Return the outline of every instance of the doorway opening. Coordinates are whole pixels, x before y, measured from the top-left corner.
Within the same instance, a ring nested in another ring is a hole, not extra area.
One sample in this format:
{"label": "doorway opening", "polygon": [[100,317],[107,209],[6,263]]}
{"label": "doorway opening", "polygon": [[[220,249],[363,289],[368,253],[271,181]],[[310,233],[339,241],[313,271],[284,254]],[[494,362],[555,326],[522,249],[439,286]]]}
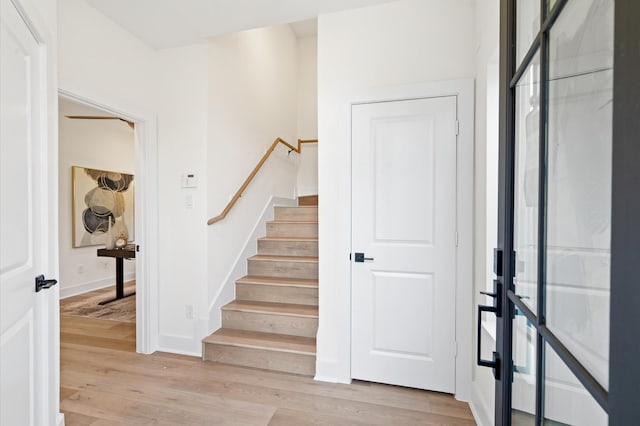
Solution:
{"label": "doorway opening", "polygon": [[99,338],[102,345],[116,344],[120,350],[136,351],[136,230],[135,209],[136,173],[135,126],[133,122],[100,109],[68,99],[59,97],[59,224],[60,304],[61,334],[77,341],[96,343]]}

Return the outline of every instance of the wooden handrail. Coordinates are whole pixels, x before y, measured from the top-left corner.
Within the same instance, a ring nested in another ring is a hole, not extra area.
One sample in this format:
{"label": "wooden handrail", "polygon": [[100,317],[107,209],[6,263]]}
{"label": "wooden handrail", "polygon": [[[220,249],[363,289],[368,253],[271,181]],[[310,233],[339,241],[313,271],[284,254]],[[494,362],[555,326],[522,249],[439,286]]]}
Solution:
{"label": "wooden handrail", "polygon": [[224,219],[248,186],[278,144],[281,143],[288,147],[291,150],[300,153],[301,151],[301,145],[307,143],[317,143],[318,139],[298,139],[298,144],[296,148],[278,136],[274,141],[257,164],[233,197],[224,209],[219,215],[208,220],[207,224],[210,225]]}

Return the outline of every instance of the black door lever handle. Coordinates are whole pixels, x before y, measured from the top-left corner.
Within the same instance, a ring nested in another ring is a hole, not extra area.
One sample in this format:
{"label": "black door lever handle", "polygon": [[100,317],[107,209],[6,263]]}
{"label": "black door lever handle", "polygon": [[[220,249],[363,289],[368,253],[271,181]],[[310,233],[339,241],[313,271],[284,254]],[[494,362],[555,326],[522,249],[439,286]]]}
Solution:
{"label": "black door lever handle", "polygon": [[367,258],[364,253],[355,253],[355,262],[361,263],[365,261],[372,261],[375,259],[373,258]]}
{"label": "black door lever handle", "polygon": [[47,289],[57,284],[57,280],[53,279],[46,280],[44,276],[45,275],[40,275],[35,278],[35,291],[38,292],[44,289]]}

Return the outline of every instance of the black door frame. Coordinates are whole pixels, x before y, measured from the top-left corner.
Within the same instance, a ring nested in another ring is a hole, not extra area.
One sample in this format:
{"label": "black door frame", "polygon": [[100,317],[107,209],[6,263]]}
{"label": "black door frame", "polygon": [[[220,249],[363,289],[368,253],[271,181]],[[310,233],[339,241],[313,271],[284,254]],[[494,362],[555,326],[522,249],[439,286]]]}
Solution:
{"label": "black door frame", "polygon": [[[538,312],[533,312],[514,294],[513,279],[514,254],[513,249],[514,136],[515,132],[515,83],[525,70],[530,60],[539,49],[542,61],[546,64],[547,34],[553,23],[568,2],[581,0],[558,0],[550,13],[546,14],[546,0],[540,0],[542,27],[518,70],[515,61],[515,0],[500,0],[500,90],[498,236],[498,248],[504,256],[496,271],[497,278],[503,285],[500,300],[502,316],[497,319],[496,348],[497,365],[495,393],[495,425],[511,425],[512,357],[512,318],[515,306],[535,324],[538,332],[537,365],[541,365],[544,341],[551,346],[587,390],[609,415],[609,425],[634,425],[640,418],[640,316],[640,78],[640,3],[636,0],[616,0],[614,19],[614,77],[612,156],[611,265],[609,391],[605,390],[559,340],[544,325],[544,286],[538,286]],[[546,200],[546,66],[541,66],[540,152],[540,200]],[[536,390],[536,424],[542,424],[543,392]],[[539,256],[544,256],[544,232],[539,232]],[[544,225],[546,208],[539,208],[539,223]],[[538,277],[545,276],[544,261],[539,261]],[[541,387],[543,368],[537,368],[537,386]]]}

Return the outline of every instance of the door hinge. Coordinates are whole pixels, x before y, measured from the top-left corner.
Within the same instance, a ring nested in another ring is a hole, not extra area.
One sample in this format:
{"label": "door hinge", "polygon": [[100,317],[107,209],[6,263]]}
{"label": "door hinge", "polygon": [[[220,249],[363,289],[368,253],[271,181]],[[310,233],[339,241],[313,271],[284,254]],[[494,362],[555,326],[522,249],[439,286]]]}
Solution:
{"label": "door hinge", "polygon": [[457,341],[454,341],[453,343],[453,347],[454,357],[457,357],[458,353],[458,346]]}
{"label": "door hinge", "polygon": [[459,134],[459,120],[456,120],[455,123],[455,133],[457,137]]}
{"label": "door hinge", "polygon": [[455,234],[455,246],[458,247],[459,243],[459,235],[457,231]]}

